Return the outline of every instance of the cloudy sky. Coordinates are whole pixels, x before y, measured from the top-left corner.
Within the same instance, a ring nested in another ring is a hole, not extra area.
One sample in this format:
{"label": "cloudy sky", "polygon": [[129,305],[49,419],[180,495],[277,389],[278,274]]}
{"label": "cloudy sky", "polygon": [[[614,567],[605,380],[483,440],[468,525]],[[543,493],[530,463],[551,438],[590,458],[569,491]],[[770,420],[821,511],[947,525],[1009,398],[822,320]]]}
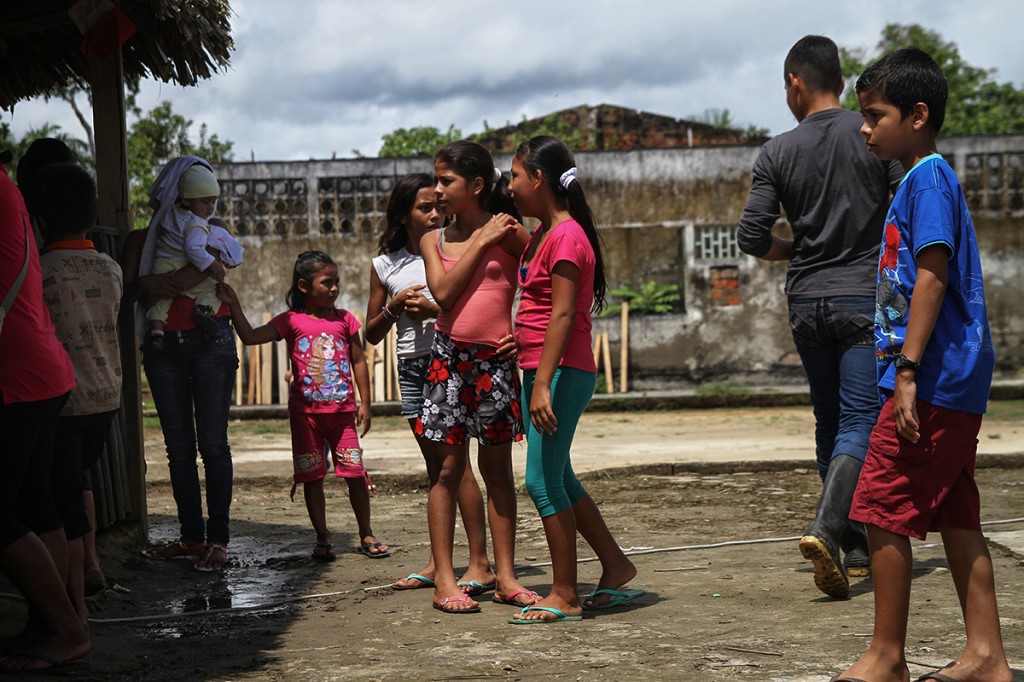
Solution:
{"label": "cloudy sky", "polygon": [[[381,135],[397,128],[429,125],[445,129],[452,123],[467,134],[521,120],[580,104],[608,103],[681,118],[691,117],[711,108],[728,109],[737,123],[758,125],[778,134],[794,125],[783,96],[782,61],[791,44],[808,32],[830,35],[839,45],[874,50],[885,23],[919,23],[957,44],[967,64],[997,70],[996,79],[1024,85],[1024,4],[1016,0],[860,0],[856,2],[684,0],[445,0],[438,2],[319,0],[231,0],[235,50],[229,70],[191,89],[151,81],[144,83],[139,103],[146,111],[169,99],[175,111],[195,121],[194,135],[201,121],[222,138],[234,141],[235,160],[287,160],[352,156],[354,148],[371,157],[379,149]],[[19,135],[50,121],[75,135],[80,130],[65,103],[27,100],[1,116]]]}

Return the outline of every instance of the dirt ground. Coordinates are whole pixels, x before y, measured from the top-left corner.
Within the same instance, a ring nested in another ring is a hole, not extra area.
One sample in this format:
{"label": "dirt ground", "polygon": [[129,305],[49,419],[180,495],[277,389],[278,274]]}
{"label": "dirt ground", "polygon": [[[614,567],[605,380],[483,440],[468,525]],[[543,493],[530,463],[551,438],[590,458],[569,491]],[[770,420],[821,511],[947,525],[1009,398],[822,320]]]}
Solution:
{"label": "dirt ground", "polygon": [[[813,515],[820,482],[813,468],[809,408],[586,415],[577,444],[579,469],[619,543],[635,552],[639,574],[632,585],[648,590],[632,607],[598,612],[580,622],[527,627],[506,624],[514,608],[484,601],[481,615],[451,616],[431,609],[430,590],[397,592],[382,586],[421,568],[428,552],[425,484],[411,437],[398,419],[376,421],[365,443],[379,489],[373,503],[374,529],[394,547],[391,558],[371,561],[350,549],[326,566],[308,559],[314,538],[301,499],[289,500],[286,426],[275,424],[232,426],[237,465],[230,564],[222,576],[196,573],[188,562],[152,562],[138,556],[140,541],[117,529],[100,536],[105,568],[117,586],[92,600],[94,652],[74,674],[76,679],[161,680],[519,679],[777,680],[823,682],[858,656],[869,641],[873,608],[870,578],[854,583],[850,600],[833,601],[814,589],[810,567],[797,551],[797,538]],[[1017,520],[986,526],[995,565],[1004,641],[1018,681],[1024,680],[1024,440],[1019,402],[994,410],[983,431],[978,475],[985,521]],[[938,535],[914,544],[915,564],[908,651],[913,677],[948,663],[964,646],[963,624]],[[542,593],[551,584],[541,524],[527,495],[521,492],[517,558],[523,583]],[[178,529],[160,450],[150,447],[150,539],[173,539]],[[354,522],[341,484],[328,485],[328,508],[337,548],[354,548]],[[24,617],[19,602],[0,598],[0,635],[13,631]],[[580,565],[581,590],[592,590],[600,572],[596,562]],[[466,558],[464,539],[457,530],[456,563]]]}

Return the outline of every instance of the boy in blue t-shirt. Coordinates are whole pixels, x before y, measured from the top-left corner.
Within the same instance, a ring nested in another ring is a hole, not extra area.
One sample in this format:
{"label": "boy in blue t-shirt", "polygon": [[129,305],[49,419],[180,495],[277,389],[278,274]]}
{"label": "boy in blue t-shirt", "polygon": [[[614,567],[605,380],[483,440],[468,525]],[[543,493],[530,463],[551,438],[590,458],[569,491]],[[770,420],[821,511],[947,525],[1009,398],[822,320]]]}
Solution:
{"label": "boy in blue t-shirt", "polygon": [[1001,641],[991,558],[980,525],[980,501],[974,473],[978,433],[986,406],[994,364],[994,353],[987,318],[977,241],[962,189],[951,167],[936,152],[936,137],[943,123],[948,83],[937,63],[922,50],[907,48],[890,53],[868,68],[855,83],[865,123],[862,127],[869,149],[881,158],[898,160],[907,171],[887,214],[879,263],[875,333],[879,383],[886,399],[873,432],[849,517],[867,524],[875,595],[875,627],[868,651],[835,680],[905,681],[909,676],[905,653],[912,566],[911,537],[924,539],[928,531],[940,530],[950,571],[963,609],[967,640],[962,656],[942,669],[919,679],[1013,681]]}

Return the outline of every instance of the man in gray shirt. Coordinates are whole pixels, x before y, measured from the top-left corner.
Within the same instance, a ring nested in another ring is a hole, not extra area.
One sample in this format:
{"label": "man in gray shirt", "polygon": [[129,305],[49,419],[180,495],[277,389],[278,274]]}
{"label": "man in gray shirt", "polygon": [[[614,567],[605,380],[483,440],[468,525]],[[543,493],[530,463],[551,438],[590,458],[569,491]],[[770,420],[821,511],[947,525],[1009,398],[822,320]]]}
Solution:
{"label": "man in gray shirt", "polygon": [[[813,562],[816,587],[834,598],[848,597],[849,576],[862,577],[870,574],[870,558],[863,526],[848,522],[849,507],[879,409],[873,334],[878,253],[888,201],[903,175],[900,164],[882,161],[868,151],[860,131],[862,115],[843,109],[839,98],[844,87],[838,51],[833,41],[823,36],[805,36],[792,47],[783,66],[787,103],[800,125],[768,141],[754,165],[752,188],[736,235],[743,252],[767,260],[789,260],[786,289],[793,338],[808,379],[815,418],[816,455],[823,488],[815,519],[799,543],[802,555]],[[793,240],[786,240],[771,232],[780,215],[780,203],[792,228]],[[845,566],[840,559],[840,547],[846,552]]]}

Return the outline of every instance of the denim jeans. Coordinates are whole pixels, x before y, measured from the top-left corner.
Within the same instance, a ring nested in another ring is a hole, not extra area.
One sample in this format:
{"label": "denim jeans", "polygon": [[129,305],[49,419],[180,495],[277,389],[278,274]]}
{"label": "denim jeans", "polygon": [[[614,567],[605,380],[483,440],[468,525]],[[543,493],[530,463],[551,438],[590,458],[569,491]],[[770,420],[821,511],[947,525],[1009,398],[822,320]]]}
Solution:
{"label": "denim jeans", "polygon": [[[227,543],[229,539],[229,510],[232,493],[233,468],[227,434],[229,404],[238,364],[233,332],[226,318],[218,318],[218,336],[210,341],[199,328],[180,332],[167,332],[163,351],[146,354],[143,363],[160,421],[166,447],[173,495],[176,503],[182,540]],[[202,456],[205,471],[206,497],[209,519],[204,531],[202,501],[196,452]]]}
{"label": "denim jeans", "polygon": [[790,299],[789,304],[789,318],[794,341],[808,379],[815,420],[816,457],[820,476],[824,481],[831,459],[844,454],[864,462],[871,431],[876,422],[880,406],[877,385],[873,323],[875,311],[874,298],[832,297],[815,299]]}

